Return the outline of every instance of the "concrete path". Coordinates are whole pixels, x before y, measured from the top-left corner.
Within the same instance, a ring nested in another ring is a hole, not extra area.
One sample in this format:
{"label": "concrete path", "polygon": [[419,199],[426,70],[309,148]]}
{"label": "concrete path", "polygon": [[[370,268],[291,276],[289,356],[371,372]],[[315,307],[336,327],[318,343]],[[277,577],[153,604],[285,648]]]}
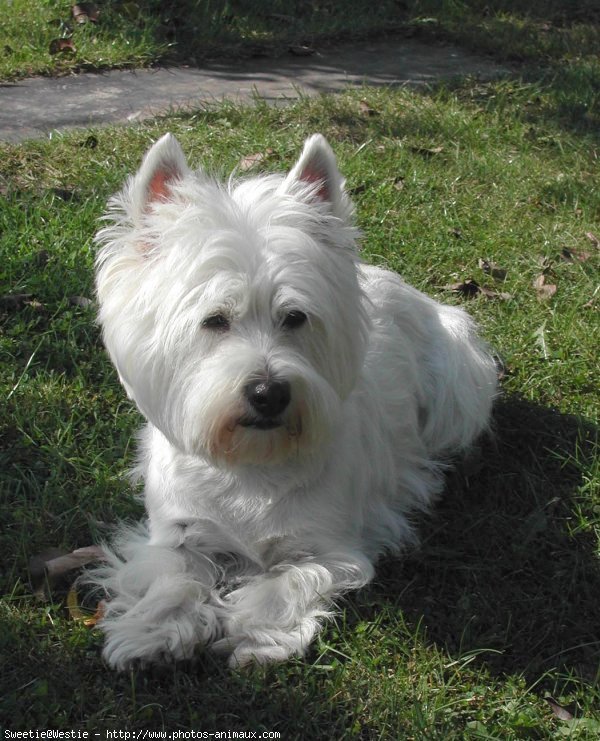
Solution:
{"label": "concrete path", "polygon": [[505,74],[509,70],[451,45],[437,45],[399,37],[394,39],[339,46],[308,56],[289,55],[275,59],[258,59],[211,62],[198,69],[182,67],[132,71],[115,71],[58,78],[34,78],[12,83],[0,83],[0,140],[15,142],[47,136],[52,131],[136,121],[175,109],[190,109],[225,99],[245,102],[255,96],[274,102],[305,95],[339,91],[350,85],[422,85],[458,76],[471,75],[488,78]]}

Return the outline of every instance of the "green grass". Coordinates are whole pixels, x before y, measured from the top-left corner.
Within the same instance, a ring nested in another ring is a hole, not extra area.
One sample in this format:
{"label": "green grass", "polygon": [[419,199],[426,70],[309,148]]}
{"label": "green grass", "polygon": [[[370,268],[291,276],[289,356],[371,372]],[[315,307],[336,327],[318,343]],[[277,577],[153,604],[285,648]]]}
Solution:
{"label": "green grass", "polygon": [[[560,112],[551,88],[507,79],[483,85],[466,82],[451,89],[422,92],[365,89],[337,97],[301,101],[285,108],[223,106],[122,129],[104,129],[0,148],[0,296],[26,294],[26,300],[0,302],[0,440],[0,551],[3,555],[0,610],[0,722],[10,728],[269,730],[288,738],[380,739],[557,738],[597,739],[600,732],[599,642],[598,625],[600,502],[597,439],[598,412],[597,357],[600,335],[598,284],[600,251],[588,234],[599,236],[598,132]],[[137,517],[140,511],[123,474],[135,455],[132,437],[139,423],[101,347],[93,310],[72,297],[92,297],[93,235],[106,198],[138,164],[145,147],[168,129],[178,136],[193,163],[228,172],[245,155],[272,149],[269,167],[289,168],[307,135],[320,130],[331,139],[356,202],[365,259],[397,269],[414,285],[445,301],[465,304],[506,364],[505,395],[496,408],[494,438],[482,441],[480,453],[449,476],[446,494],[432,515],[421,522],[422,546],[402,559],[385,559],[372,586],[344,600],[338,620],[324,631],[305,661],[232,673],[207,655],[196,666],[119,676],[105,668],[100,658],[101,636],[69,618],[60,589],[47,604],[36,601],[28,586],[28,558],[51,546],[70,549],[91,544],[119,519]],[[443,287],[468,278],[512,296],[511,300],[463,299]],[[557,288],[555,296],[540,301],[532,284],[542,271]],[[507,278],[500,283],[478,268],[481,257],[504,267]],[[574,714],[572,721],[559,719],[546,699],[548,694]],[[361,115],[362,99],[368,100],[373,115]],[[564,248],[584,259],[569,261]]]}
{"label": "green grass", "polygon": [[[597,13],[586,1],[573,4],[567,15],[559,2],[523,9],[522,2],[407,4],[407,14],[417,32],[452,39],[503,58],[527,62],[521,78],[420,93],[366,90],[340,97],[302,102],[284,109],[223,107],[159,120],[132,129],[88,132],[0,149],[0,296],[26,294],[25,300],[0,300],[0,523],[0,592],[0,725],[10,728],[272,730],[287,738],[505,739],[598,738],[600,731],[598,606],[600,510],[597,427],[600,402],[597,389],[598,307],[600,214]],[[422,546],[402,559],[385,559],[372,586],[346,599],[336,624],[328,626],[306,660],[233,674],[207,656],[196,667],[120,676],[107,671],[99,657],[101,637],[68,618],[60,589],[47,604],[35,600],[28,587],[28,558],[50,547],[76,548],[98,540],[117,519],[139,516],[123,473],[135,455],[132,437],[139,422],[101,348],[93,310],[72,297],[92,297],[93,233],[106,198],[135,167],[147,145],[167,129],[177,133],[192,161],[227,172],[245,155],[272,149],[271,167],[290,166],[305,136],[319,129],[332,140],[357,204],[365,259],[399,270],[412,283],[443,300],[465,304],[506,364],[505,395],[496,408],[494,438],[482,441],[480,453],[449,476],[446,494],[430,518],[421,521]],[[103,3],[101,24],[74,28],[75,55],[50,57],[45,50],[56,33],[51,18],[68,17],[69,4],[14,2],[0,11],[0,26],[8,36],[0,76],[139,64],[196,53],[148,4]],[[193,12],[213,12],[206,36],[227,41],[226,53],[249,53],[251,43],[277,51],[290,41],[306,41],[310,18],[330,17],[329,33],[358,32],[354,19],[341,29],[331,4],[313,4],[315,15],[290,29],[251,14],[253,3],[237,4],[233,19],[204,2]],[[468,278],[513,297],[509,300],[463,299],[443,288]],[[542,271],[557,292],[540,301],[532,284]],[[500,283],[478,268],[484,258],[508,271]],[[550,695],[576,716],[561,720],[544,698]],[[383,3],[371,20],[378,23],[391,6]],[[366,98],[374,114],[363,116],[359,100]],[[168,4],[174,18],[184,5]]]}
{"label": "green grass", "polygon": [[409,28],[427,38],[449,40],[479,53],[490,55],[501,61],[516,63],[528,81],[541,80],[554,88],[556,104],[563,115],[597,128],[600,124],[600,8],[595,0],[532,2],[517,0],[415,0],[409,3]]}
{"label": "green grass", "polygon": [[[597,105],[599,84],[598,51],[600,44],[600,12],[595,0],[528,2],[524,0],[381,0],[376,4],[362,0],[329,1],[279,0],[267,3],[254,0],[181,0],[165,3],[154,0],[110,0],[95,4],[99,12],[94,22],[76,23],[67,0],[6,0],[0,7],[0,79],[12,80],[37,74],[54,75],[84,70],[140,67],[159,63],[200,65],[207,57],[234,58],[252,56],[278,56],[301,44],[320,48],[334,40],[352,40],[390,32],[451,40],[503,60],[551,65],[563,71],[565,66],[585,85],[595,89]],[[71,42],[64,51],[50,50],[61,39]],[[573,103],[571,82],[563,90]]]}
{"label": "green grass", "polygon": [[[108,0],[97,4],[99,12],[96,22],[75,23],[71,10],[72,2],[63,0],[5,0],[0,7],[0,79],[15,79],[36,74],[62,74],[82,70],[148,66],[155,63],[198,63],[209,57],[237,58],[258,55],[276,56],[287,52],[290,46],[320,43],[324,40],[361,37],[399,27],[401,16],[395,0],[382,0],[375,5],[365,0],[346,0],[343,5],[326,1],[309,3],[291,0],[266,3],[253,0],[178,0],[166,3],[155,0]],[[73,45],[62,52],[50,52],[52,42],[67,38]]]}

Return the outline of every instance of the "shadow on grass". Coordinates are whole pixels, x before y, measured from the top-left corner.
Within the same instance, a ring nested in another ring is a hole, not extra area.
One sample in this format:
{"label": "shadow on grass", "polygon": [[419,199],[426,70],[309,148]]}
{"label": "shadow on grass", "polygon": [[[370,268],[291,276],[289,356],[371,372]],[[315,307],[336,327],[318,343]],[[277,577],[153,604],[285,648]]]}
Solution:
{"label": "shadow on grass", "polygon": [[305,44],[321,39],[364,37],[373,31],[384,32],[386,28],[395,28],[404,17],[394,0],[383,0],[375,6],[367,0],[347,0],[342,11],[334,3],[287,0],[267,4],[253,0],[234,0],[224,3],[219,0],[210,0],[200,3],[196,0],[175,0],[166,4],[155,0],[144,0],[137,4],[140,16],[153,24],[158,45],[168,45],[167,57],[175,61],[194,61],[216,56],[224,57],[279,56],[291,44]]}
{"label": "shadow on grass", "polygon": [[[598,654],[597,611],[600,577],[592,520],[596,517],[590,491],[586,491],[586,475],[598,429],[587,422],[513,397],[499,401],[495,414],[496,436],[482,443],[482,456],[461,465],[449,478],[447,490],[430,518],[421,523],[422,547],[402,559],[384,559],[373,585],[347,598],[346,625],[339,644],[352,639],[354,620],[390,621],[390,629],[395,630],[398,615],[428,642],[438,645],[453,659],[486,649],[476,661],[497,675],[521,674],[533,684],[547,673],[544,683],[556,691],[556,683],[567,692],[570,681],[594,681]],[[175,727],[288,729],[301,726],[309,735],[330,728],[330,737],[341,737],[353,726],[356,707],[344,694],[344,666],[329,674],[320,670],[315,645],[306,661],[293,661],[264,670],[231,673],[220,660],[208,656],[193,667],[180,665],[161,671],[119,675],[101,665],[101,635],[55,623],[38,607],[24,620],[19,597],[13,614],[8,600],[0,617],[0,652],[13,657],[0,676],[0,716],[5,713],[13,730],[56,721],[59,715],[64,726],[130,723],[134,727]],[[327,652],[322,659],[327,663],[338,656]],[[389,661],[405,661],[399,644],[399,655]]]}
{"label": "shadow on grass", "polygon": [[[484,442],[477,470],[468,470],[473,464],[463,464],[449,478],[447,490],[430,522],[421,523],[422,547],[404,560],[389,559],[381,563],[371,596],[384,603],[392,599],[396,607],[425,628],[427,639],[443,646],[453,656],[483,649],[495,650],[483,659],[493,671],[502,674],[520,673],[533,682],[550,669],[578,676],[587,682],[596,679],[600,645],[597,616],[600,590],[600,567],[597,556],[598,544],[593,532],[599,516],[587,486],[586,469],[592,462],[599,429],[587,422],[516,398],[507,398],[498,403],[495,414],[495,438]],[[355,605],[361,613],[361,596]]]}

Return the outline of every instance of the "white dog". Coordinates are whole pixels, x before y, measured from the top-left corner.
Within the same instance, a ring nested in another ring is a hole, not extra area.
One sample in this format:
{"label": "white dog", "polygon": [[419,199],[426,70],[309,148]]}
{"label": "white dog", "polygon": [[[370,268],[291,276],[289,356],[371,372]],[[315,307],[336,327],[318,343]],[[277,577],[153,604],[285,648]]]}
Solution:
{"label": "white dog", "polygon": [[497,379],[494,362],[475,335],[472,322],[461,309],[442,306],[404,283],[397,275],[359,262],[353,212],[331,149],[321,135],[311,136],[291,173],[220,182],[189,170],[178,142],[167,134],[150,149],[138,173],[110,203],[107,226],[98,233],[97,289],[104,340],[124,386],[148,422],[142,431],[138,472],[143,479],[148,525],[122,531],[104,565],[92,577],[108,595],[101,626],[107,637],[103,656],[115,667],[191,657],[198,646],[228,653],[230,665],[281,660],[304,653],[339,595],[372,580],[376,561],[383,552],[397,550],[411,540],[410,511],[425,509],[442,487],[441,470],[449,455],[468,446],[488,422]]}

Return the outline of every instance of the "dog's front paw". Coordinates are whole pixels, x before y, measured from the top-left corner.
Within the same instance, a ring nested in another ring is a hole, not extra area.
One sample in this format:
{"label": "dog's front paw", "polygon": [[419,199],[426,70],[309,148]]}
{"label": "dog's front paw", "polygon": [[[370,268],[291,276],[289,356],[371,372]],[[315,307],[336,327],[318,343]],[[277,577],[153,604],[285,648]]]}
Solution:
{"label": "dog's front paw", "polygon": [[108,625],[103,625],[106,637],[103,655],[105,660],[112,668],[123,671],[138,665],[143,667],[148,664],[168,664],[176,660],[190,657],[193,647],[183,641],[177,631],[166,625],[152,625],[135,618],[121,618]]}
{"label": "dog's front paw", "polygon": [[175,610],[160,620],[149,620],[143,616],[136,615],[132,616],[126,615],[102,621],[100,625],[106,636],[103,657],[112,668],[122,671],[136,665],[165,664],[192,658],[196,648],[205,646],[213,641],[220,634],[220,626],[215,610],[209,605],[198,605],[191,615],[182,610]]}
{"label": "dog's front paw", "polygon": [[261,665],[278,662],[282,662],[293,656],[302,656],[308,647],[311,639],[316,631],[314,621],[310,621],[310,626],[301,625],[290,631],[285,631],[276,628],[250,629],[243,633],[227,635],[209,646],[211,650],[228,656],[228,665],[232,668],[243,667],[253,663]]}
{"label": "dog's front paw", "polygon": [[281,643],[271,640],[261,640],[254,637],[238,636],[228,636],[217,641],[210,646],[211,650],[217,653],[227,655],[228,665],[232,668],[239,668],[254,664],[264,665],[276,662],[283,662],[296,653],[300,653]]}
{"label": "dog's front paw", "polygon": [[238,645],[228,657],[228,664],[230,668],[241,668],[253,664],[264,665],[272,663],[285,661],[297,652],[293,651],[287,646],[275,644],[260,644],[251,639],[247,639],[238,644]]}

